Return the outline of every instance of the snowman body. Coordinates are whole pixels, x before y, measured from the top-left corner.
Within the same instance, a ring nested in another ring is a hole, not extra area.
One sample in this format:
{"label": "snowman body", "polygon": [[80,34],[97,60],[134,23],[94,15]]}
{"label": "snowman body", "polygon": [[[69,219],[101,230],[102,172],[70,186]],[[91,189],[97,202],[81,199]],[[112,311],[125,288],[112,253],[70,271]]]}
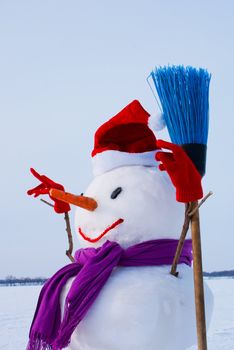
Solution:
{"label": "snowman body", "polygon": [[[188,266],[183,264],[178,266],[179,278],[170,275],[170,266],[119,267],[115,268],[94,303],[73,333],[68,349],[73,350],[178,350],[187,349],[196,342],[196,330],[193,279],[193,270]],[[125,248],[138,243],[154,239],[161,239],[165,238],[178,239],[181,231],[184,215],[184,205],[175,201],[175,191],[167,174],[158,170],[157,166],[153,167],[137,166],[132,165],[119,167],[94,178],[84,195],[94,198],[98,204],[97,210],[91,212],[78,207],[76,214],[75,228],[78,233],[79,248],[102,246],[106,240],[115,241]],[[209,324],[212,310],[212,295],[210,289],[205,285],[207,323]],[[61,296],[61,307],[63,311],[66,296],[72,283],[71,278],[63,289]],[[119,219],[123,220],[115,226]]]}

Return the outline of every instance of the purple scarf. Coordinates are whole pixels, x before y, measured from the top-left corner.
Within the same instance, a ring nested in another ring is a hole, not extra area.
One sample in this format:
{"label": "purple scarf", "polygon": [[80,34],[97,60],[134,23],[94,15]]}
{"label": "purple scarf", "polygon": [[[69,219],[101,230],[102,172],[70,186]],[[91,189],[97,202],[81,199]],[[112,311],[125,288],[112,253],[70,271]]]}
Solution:
{"label": "purple scarf", "polygon": [[[27,350],[59,350],[68,346],[72,333],[80,322],[84,317],[95,300],[108,279],[113,269],[117,266],[149,266],[168,265],[172,264],[178,242],[178,240],[168,239],[161,239],[157,240],[152,240],[134,245],[124,250],[118,243],[107,241],[100,247],[96,249],[92,248],[81,249],[75,252],[75,262],[66,266],[61,269],[46,282],[41,291],[30,331],[28,347]],[[191,266],[192,258],[192,247],[191,240],[186,240],[183,249],[179,262]],[[61,321],[60,297],[61,291],[70,277],[75,277],[75,278],[67,295],[65,303],[65,309],[63,318]]]}

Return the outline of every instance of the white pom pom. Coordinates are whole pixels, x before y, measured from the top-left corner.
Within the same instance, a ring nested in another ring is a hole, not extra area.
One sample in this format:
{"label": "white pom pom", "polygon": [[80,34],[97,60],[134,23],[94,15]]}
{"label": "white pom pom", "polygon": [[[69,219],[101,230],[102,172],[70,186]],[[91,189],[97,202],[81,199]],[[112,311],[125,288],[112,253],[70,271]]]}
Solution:
{"label": "white pom pom", "polygon": [[150,116],[149,121],[149,126],[152,131],[159,131],[165,128],[166,124],[162,113],[159,113],[154,116]]}

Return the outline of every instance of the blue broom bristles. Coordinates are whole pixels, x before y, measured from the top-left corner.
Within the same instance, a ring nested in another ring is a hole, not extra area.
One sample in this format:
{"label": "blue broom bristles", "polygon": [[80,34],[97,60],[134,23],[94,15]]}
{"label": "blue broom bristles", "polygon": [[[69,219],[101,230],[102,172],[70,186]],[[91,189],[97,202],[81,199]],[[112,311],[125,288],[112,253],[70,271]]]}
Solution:
{"label": "blue broom bristles", "polygon": [[197,69],[190,66],[186,67],[182,66],[169,66],[167,67],[160,67],[151,72],[150,76],[152,77],[162,108],[163,114],[172,142],[178,144],[189,144],[194,143],[207,145],[209,121],[209,85],[211,77],[207,70],[201,68]]}

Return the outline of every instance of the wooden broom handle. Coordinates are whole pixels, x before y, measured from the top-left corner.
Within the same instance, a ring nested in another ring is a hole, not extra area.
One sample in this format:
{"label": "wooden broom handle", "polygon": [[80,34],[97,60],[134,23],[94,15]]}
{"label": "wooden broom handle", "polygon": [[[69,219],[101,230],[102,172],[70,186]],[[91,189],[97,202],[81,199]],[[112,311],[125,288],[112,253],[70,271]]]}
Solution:
{"label": "wooden broom handle", "polygon": [[[194,282],[195,300],[196,316],[197,332],[198,346],[198,350],[207,350],[206,324],[205,313],[204,289],[203,282],[202,256],[201,246],[200,227],[199,210],[196,210],[191,217],[191,228],[192,238],[193,260]],[[198,206],[198,202],[196,201],[191,203],[191,211]]]}

